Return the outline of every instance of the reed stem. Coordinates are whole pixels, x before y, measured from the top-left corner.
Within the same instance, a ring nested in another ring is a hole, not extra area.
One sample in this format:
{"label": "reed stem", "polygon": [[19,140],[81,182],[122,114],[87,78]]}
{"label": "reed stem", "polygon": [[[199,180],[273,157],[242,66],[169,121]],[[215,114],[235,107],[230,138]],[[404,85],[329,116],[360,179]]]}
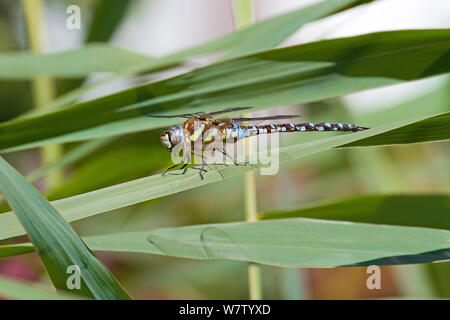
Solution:
{"label": "reed stem", "polygon": [[[45,44],[44,37],[44,9],[42,0],[22,0],[28,37],[29,46],[32,52],[39,54],[44,53]],[[42,75],[35,78],[32,84],[34,107],[36,109],[42,109],[47,107],[56,95],[54,80],[47,76]],[[43,165],[56,161],[62,154],[62,149],[60,145],[47,145],[41,148],[41,160]],[[63,180],[63,174],[62,170],[55,170],[46,177],[46,190],[50,190],[61,183]]]}
{"label": "reed stem", "polygon": [[[257,204],[256,181],[256,176],[255,171],[250,171],[245,174],[245,189],[244,193],[245,201],[245,213],[246,221],[251,222],[257,221]],[[233,12],[236,29],[241,29],[249,26],[254,23],[254,11],[253,0],[233,0]],[[250,300],[262,300],[262,280],[261,269],[259,265],[254,263],[248,263],[248,276],[249,296]],[[247,151],[251,148],[247,140],[246,143],[246,149]]]}

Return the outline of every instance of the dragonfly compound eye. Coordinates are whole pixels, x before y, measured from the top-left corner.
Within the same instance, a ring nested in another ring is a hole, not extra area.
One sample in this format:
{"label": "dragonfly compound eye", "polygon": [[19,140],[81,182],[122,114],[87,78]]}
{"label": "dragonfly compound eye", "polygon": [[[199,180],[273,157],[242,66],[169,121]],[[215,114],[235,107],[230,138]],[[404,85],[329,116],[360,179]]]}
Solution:
{"label": "dragonfly compound eye", "polygon": [[165,132],[161,133],[160,138],[161,142],[164,147],[170,151],[172,147],[172,142],[171,144],[169,134],[166,130]]}
{"label": "dragonfly compound eye", "polygon": [[182,127],[180,126],[174,126],[170,128],[169,129],[167,133],[169,140],[168,140],[171,145],[172,146],[176,145],[184,141],[185,138]]}

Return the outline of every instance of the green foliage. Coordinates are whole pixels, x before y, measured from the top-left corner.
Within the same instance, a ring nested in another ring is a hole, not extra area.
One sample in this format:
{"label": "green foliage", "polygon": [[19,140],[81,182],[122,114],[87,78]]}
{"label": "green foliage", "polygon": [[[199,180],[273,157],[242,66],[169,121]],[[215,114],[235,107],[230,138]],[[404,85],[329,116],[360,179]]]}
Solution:
{"label": "green foliage", "polygon": [[155,59],[105,44],[88,44],[81,48],[71,50],[58,53],[43,55],[39,55],[31,53],[6,53],[0,54],[0,79],[27,79],[41,75],[50,75],[56,77],[61,77],[68,78],[85,76],[95,72],[115,72],[138,65],[154,61]]}
{"label": "green foliage", "polygon": [[56,294],[44,289],[39,288],[30,283],[9,279],[5,277],[0,276],[0,295],[9,298],[23,300],[71,300],[77,298],[68,294]]}
{"label": "green foliage", "polygon": [[[222,62],[181,75],[174,78],[137,87],[112,95],[83,103],[55,112],[0,124],[0,149],[6,149],[28,144],[39,145],[39,141],[71,133],[76,136],[83,129],[87,129],[122,120],[141,117],[146,114],[178,108],[209,111],[224,105],[233,106],[254,105],[258,108],[266,108],[286,104],[314,101],[409,80],[414,80],[444,73],[450,70],[450,59],[446,59],[450,45],[446,40],[450,34],[450,30],[414,30],[378,33],[361,36],[324,41],[268,51]],[[134,128],[136,124],[130,121],[128,125]],[[155,118],[152,123],[161,123]],[[106,135],[104,126],[101,135]],[[39,132],[32,129],[39,126]],[[151,128],[151,119],[147,128]]]}
{"label": "green foliage", "polygon": [[412,195],[400,195],[390,194],[388,195],[367,195],[343,199],[339,199],[326,203],[314,205],[304,208],[289,210],[267,212],[260,215],[260,219],[275,219],[299,217],[332,220],[360,222],[378,224],[412,226],[450,230],[450,220],[448,216],[450,209],[450,195],[435,195],[437,194],[423,195],[418,194]]}
{"label": "green foliage", "polygon": [[51,279],[57,289],[62,290],[67,290],[67,267],[74,265],[79,267],[82,281],[80,293],[84,295],[98,299],[128,299],[128,295],[107,269],[93,254],[75,232],[50,204],[40,194],[36,189],[32,186],[5,161],[0,157],[0,189],[16,214],[31,240],[48,272]]}
{"label": "green foliage", "polygon": [[147,231],[111,234],[84,238],[88,246],[94,250],[148,253],[195,259],[226,259],[246,261],[285,267],[333,267],[355,265],[385,265],[432,262],[448,259],[448,239],[450,231],[429,229],[342,222],[300,218],[252,222],[240,222],[224,224],[216,224]]}
{"label": "green foliage", "polygon": [[[0,245],[0,259],[36,251],[58,291],[66,288],[66,266],[75,264],[81,267],[83,295],[100,299],[129,299],[127,293],[90,250],[143,253],[206,260],[216,259],[237,260],[286,267],[329,267],[378,264],[389,265],[435,262],[449,259],[449,198],[445,183],[424,187],[417,193],[405,183],[398,183],[406,192],[352,196],[283,209],[283,201],[275,202],[275,209],[261,214],[259,222],[209,223],[185,227],[160,228],[153,219],[156,213],[142,206],[145,215],[134,215],[127,207],[171,195],[187,191],[196,192],[255,169],[251,166],[210,166],[202,181],[197,171],[189,170],[183,175],[147,175],[167,163],[171,156],[157,145],[157,132],[136,133],[165,127],[176,123],[173,119],[144,118],[146,114],[172,114],[201,111],[214,111],[224,107],[253,106],[256,111],[290,104],[320,102],[308,107],[323,116],[329,99],[369,89],[446,74],[450,71],[450,29],[391,31],[309,43],[277,49],[272,49],[305,24],[371,1],[365,0],[337,0],[321,2],[253,25],[198,46],[160,58],[149,57],[105,44],[87,44],[78,49],[45,55],[17,52],[0,54],[0,79],[17,81],[47,75],[63,79],[74,79],[73,85],[81,84],[79,79],[97,72],[111,72],[110,77],[59,96],[48,109],[39,113],[22,114],[20,118],[0,123],[0,152],[5,153],[49,145],[90,140],[73,147],[55,162],[43,165],[27,177],[33,183],[55,170],[71,166],[71,177],[46,194],[49,199],[62,199],[50,202],[5,161],[0,157],[0,190],[13,211],[0,214],[0,242],[27,234],[32,242]],[[277,150],[281,166],[290,170],[303,164],[292,179],[280,173],[283,187],[298,183],[307,184],[299,173],[304,168],[314,167],[327,170],[323,177],[310,179],[334,186],[337,193],[358,179],[351,174],[353,167],[366,165],[392,182],[399,178],[388,176],[396,169],[386,164],[398,154],[377,153],[381,162],[375,167],[358,159],[348,159],[348,149],[387,146],[392,150],[400,149],[399,145],[447,141],[450,137],[448,85],[400,105],[370,114],[349,115],[342,102],[337,111],[328,112],[341,122],[352,119],[371,130],[348,134],[318,133],[290,136]],[[191,57],[218,51],[223,53],[219,61],[168,79],[155,81],[96,99],[70,105],[91,89],[117,78],[170,69],[183,63]],[[148,216],[153,228],[101,235],[97,232],[81,239],[68,223],[96,216],[104,221],[114,221],[118,214],[110,214],[118,208],[141,222]],[[109,39],[122,19],[129,1],[118,1],[112,6],[106,1],[99,1],[86,40],[104,41]],[[0,278],[0,293],[13,298],[33,298],[40,294],[47,298],[72,298],[65,295],[55,295],[28,285]],[[448,158],[448,150],[436,142],[430,152],[441,152],[436,161],[413,163],[416,158],[426,157],[418,146],[407,157],[408,171],[420,175],[425,162],[429,173],[435,168],[449,168],[437,161]],[[440,263],[430,268],[439,294],[448,296],[448,288],[440,282],[448,278],[448,264]],[[180,215],[201,215],[200,210],[176,213]],[[300,296],[296,287],[287,288],[290,296]],[[321,157],[324,150],[340,159]],[[111,137],[129,135],[127,141]],[[209,206],[207,211],[215,211],[213,200]],[[385,149],[375,147],[369,155]],[[10,154],[12,161],[20,153]],[[297,279],[293,273],[286,279]],[[318,193],[313,200],[324,196]]]}

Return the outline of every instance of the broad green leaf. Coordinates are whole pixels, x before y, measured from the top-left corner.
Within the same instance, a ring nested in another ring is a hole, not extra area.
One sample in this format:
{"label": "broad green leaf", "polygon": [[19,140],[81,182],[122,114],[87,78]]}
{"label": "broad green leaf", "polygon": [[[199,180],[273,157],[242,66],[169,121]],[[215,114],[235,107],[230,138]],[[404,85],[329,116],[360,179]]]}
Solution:
{"label": "broad green leaf", "polygon": [[[55,287],[60,290],[67,290],[66,282],[68,277],[67,270],[69,266],[75,265],[79,267],[82,281],[80,292],[84,295],[98,299],[129,299],[128,295],[104,265],[98,260],[70,226],[36,189],[30,184],[5,161],[0,156],[0,189],[10,205],[14,209],[18,219],[26,230],[29,237],[36,249]],[[7,250],[12,250],[10,245]]]}
{"label": "broad green leaf", "polygon": [[332,220],[380,224],[423,227],[450,230],[450,195],[446,194],[431,194],[427,195],[415,194],[403,195],[366,195],[334,200],[319,204],[297,209],[272,211],[260,214],[260,219],[275,219],[299,217]]}
{"label": "broad green leaf", "polygon": [[95,72],[116,72],[139,65],[152,63],[156,60],[153,58],[122,49],[105,44],[88,44],[81,48],[56,53],[39,55],[27,52],[19,53],[0,53],[0,79],[25,79],[42,75],[51,75],[55,77],[64,77],[68,78],[85,76]]}
{"label": "broad green leaf", "polygon": [[432,229],[344,222],[299,218],[250,222],[241,222],[218,224],[213,224],[146,231],[110,234],[83,238],[93,250],[146,253],[196,259],[226,259],[252,262],[284,267],[331,267],[361,265],[389,265],[432,262],[450,259],[449,239],[450,231]]}
{"label": "broad green leaf", "polygon": [[333,267],[349,265],[394,264],[420,263],[450,259],[449,231],[419,228],[379,225],[298,218],[253,222],[243,222],[164,229],[147,232],[120,233],[86,238],[86,242],[95,250],[134,252],[144,252],[196,259],[227,259],[248,261],[278,266],[293,267]]}
{"label": "broad green leaf", "polygon": [[[209,169],[201,181],[197,171],[189,169],[185,175],[167,175],[163,177],[159,174],[135,180],[76,196],[52,202],[55,207],[69,222],[112,210],[168,195],[180,192],[211,183],[222,181],[242,174],[254,168],[250,166],[234,166],[230,167],[216,166]],[[442,117],[448,117],[449,113],[428,117],[421,117],[413,120],[377,127],[369,130],[317,140],[301,144],[278,148],[280,163],[296,159],[334,148],[353,143],[379,134],[379,143],[384,144],[381,138],[384,136],[386,140],[392,141],[391,135],[395,136],[395,132],[405,126],[413,124],[419,127],[426,126],[429,121],[433,122]],[[12,212],[0,214],[0,241],[17,236],[25,233]],[[414,125],[410,129],[415,132]],[[443,133],[448,136],[448,131]]]}
{"label": "broad green leaf", "polygon": [[[354,37],[329,40],[263,52],[222,62],[169,79],[137,87],[105,97],[75,105],[61,110],[39,116],[7,122],[0,125],[0,149],[6,149],[68,134],[110,123],[133,118],[141,118],[145,114],[184,107],[190,110],[216,110],[225,106],[237,106],[254,105],[258,108],[267,108],[286,104],[316,101],[363,90],[441,74],[450,71],[449,51],[450,47],[450,30],[439,30],[412,30],[377,33]],[[100,135],[106,136],[103,129]]]}
{"label": "broad green leaf", "polygon": [[9,278],[0,275],[0,297],[19,300],[66,300],[79,299],[79,297],[72,296],[68,294],[57,294],[47,290],[37,287],[35,284]]}

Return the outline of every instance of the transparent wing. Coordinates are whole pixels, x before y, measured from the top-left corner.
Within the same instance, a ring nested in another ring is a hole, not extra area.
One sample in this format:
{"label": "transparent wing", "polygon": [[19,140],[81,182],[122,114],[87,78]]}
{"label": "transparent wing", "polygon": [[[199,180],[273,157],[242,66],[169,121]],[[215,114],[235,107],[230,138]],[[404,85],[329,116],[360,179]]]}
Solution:
{"label": "transparent wing", "polygon": [[190,118],[195,117],[195,114],[179,114],[177,115],[145,115],[145,117],[158,118]]}
{"label": "transparent wing", "polygon": [[248,121],[263,121],[270,120],[287,119],[291,119],[301,117],[298,115],[276,115],[272,116],[257,117],[239,118],[220,119],[216,119],[216,121],[223,122],[232,122],[236,123]]}
{"label": "transparent wing", "polygon": [[183,114],[173,115],[166,115],[168,116],[160,115],[146,115],[146,117],[161,118],[177,118],[179,117],[184,118],[201,117],[208,118],[206,117],[211,117],[216,115],[230,112],[235,111],[250,109],[252,107],[237,107],[235,108],[229,108],[214,112],[209,113],[201,112]]}
{"label": "transparent wing", "polygon": [[219,114],[228,113],[230,112],[244,110],[250,109],[253,107],[237,107],[233,108],[229,108],[214,112],[212,112],[204,114],[204,116],[209,117],[214,116]]}

